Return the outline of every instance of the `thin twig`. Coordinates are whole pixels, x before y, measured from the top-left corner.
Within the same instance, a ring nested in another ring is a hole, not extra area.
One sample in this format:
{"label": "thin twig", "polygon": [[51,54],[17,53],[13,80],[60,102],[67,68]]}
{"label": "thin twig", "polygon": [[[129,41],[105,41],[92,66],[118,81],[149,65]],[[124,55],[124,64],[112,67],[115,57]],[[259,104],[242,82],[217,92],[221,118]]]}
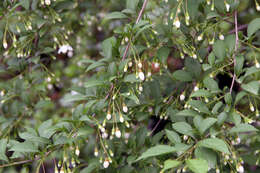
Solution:
{"label": "thin twig", "polygon": [[162,119],[160,117],[160,119],[152,130],[150,134],[151,137],[153,133],[155,130],[156,130]]}
{"label": "thin twig", "polygon": [[[239,31],[247,28],[248,26],[248,24],[245,24],[241,25],[237,27],[237,31]],[[236,29],[234,29],[230,31],[227,33],[231,34],[236,32]]]}
{"label": "thin twig", "polygon": [[114,84],[112,83],[109,91],[105,98],[105,100],[107,100],[111,93],[114,87]]}
{"label": "thin twig", "polygon": [[234,83],[236,76],[235,72],[236,60],[236,53],[238,48],[238,44],[239,40],[238,35],[237,18],[237,11],[236,9],[234,13],[235,27],[235,38],[236,36],[235,41],[235,46],[233,55],[234,69],[232,81],[230,89],[230,93],[232,93],[232,88],[233,90]]}
{"label": "thin twig", "polygon": [[[136,20],[135,24],[137,24],[140,20],[144,10],[148,2],[148,0],[144,0],[142,7]],[[123,56],[122,60],[124,60],[126,57],[130,47],[130,39],[125,50]]]}

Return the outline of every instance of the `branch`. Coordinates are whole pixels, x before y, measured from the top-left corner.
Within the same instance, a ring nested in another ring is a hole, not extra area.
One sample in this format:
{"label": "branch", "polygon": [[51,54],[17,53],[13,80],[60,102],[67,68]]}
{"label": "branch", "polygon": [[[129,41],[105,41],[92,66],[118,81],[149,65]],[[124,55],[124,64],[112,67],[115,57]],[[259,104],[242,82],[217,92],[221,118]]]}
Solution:
{"label": "branch", "polygon": [[233,90],[234,83],[236,76],[235,72],[236,60],[236,54],[238,47],[239,38],[238,37],[238,33],[237,18],[237,11],[236,9],[234,13],[235,27],[235,38],[236,36],[235,41],[235,47],[234,52],[232,57],[234,62],[234,69],[232,81],[230,88],[230,95],[232,92],[232,88]]}
{"label": "branch", "polygon": [[[239,31],[247,28],[248,26],[248,24],[245,24],[241,25],[237,27],[237,31]],[[234,29],[230,31],[227,33],[231,34],[236,32],[236,29]]]}
{"label": "branch", "polygon": [[[148,2],[148,0],[144,0],[142,7],[136,20],[135,24],[137,24],[140,20],[144,10]],[[130,47],[130,39],[125,50],[123,56],[122,60],[124,60],[126,57]]]}

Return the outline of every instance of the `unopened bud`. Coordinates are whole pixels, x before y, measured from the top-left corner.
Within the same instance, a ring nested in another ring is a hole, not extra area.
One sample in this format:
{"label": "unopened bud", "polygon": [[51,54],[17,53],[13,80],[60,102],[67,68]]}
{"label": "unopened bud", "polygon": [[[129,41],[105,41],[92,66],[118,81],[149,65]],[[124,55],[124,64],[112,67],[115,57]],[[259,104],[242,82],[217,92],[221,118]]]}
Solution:
{"label": "unopened bud", "polygon": [[180,28],[180,22],[177,16],[174,21],[174,23],[173,23],[176,28]]}
{"label": "unopened bud", "polygon": [[220,40],[224,40],[224,35],[222,34],[220,34],[219,37]]}
{"label": "unopened bud", "polygon": [[141,70],[138,74],[138,76],[143,82],[145,80],[145,76],[143,72]]}
{"label": "unopened bud", "polygon": [[115,134],[117,138],[120,138],[121,136],[121,132],[117,127]]}
{"label": "unopened bud", "polygon": [[110,167],[109,166],[109,160],[107,159],[106,158],[103,164],[103,167],[106,168]]}

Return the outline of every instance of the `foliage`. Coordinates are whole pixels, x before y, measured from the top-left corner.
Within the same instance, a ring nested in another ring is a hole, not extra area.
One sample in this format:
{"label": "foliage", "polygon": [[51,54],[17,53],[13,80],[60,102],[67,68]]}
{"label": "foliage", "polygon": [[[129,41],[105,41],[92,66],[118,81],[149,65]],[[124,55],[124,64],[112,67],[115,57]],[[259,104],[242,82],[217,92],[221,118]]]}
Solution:
{"label": "foliage", "polygon": [[[0,172],[55,172],[78,172],[82,173],[95,172],[192,172],[196,173],[215,172],[259,172],[260,146],[259,126],[260,84],[260,14],[260,7],[258,1],[226,0],[166,0],[162,1],[150,0],[74,0],[2,0],[0,4],[0,39],[2,43],[0,61]],[[157,117],[157,121],[151,128],[149,124]]]}

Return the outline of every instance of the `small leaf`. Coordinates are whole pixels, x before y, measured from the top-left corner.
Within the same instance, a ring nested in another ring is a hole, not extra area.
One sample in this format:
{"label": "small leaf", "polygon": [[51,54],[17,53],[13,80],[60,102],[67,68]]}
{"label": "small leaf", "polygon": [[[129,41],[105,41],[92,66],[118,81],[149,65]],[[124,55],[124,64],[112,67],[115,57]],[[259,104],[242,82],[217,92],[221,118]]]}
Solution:
{"label": "small leaf", "polygon": [[24,153],[28,152],[32,152],[34,153],[39,151],[35,145],[33,145],[33,143],[26,141],[22,143],[17,143],[12,146],[9,150],[11,151],[20,152],[26,152]]}
{"label": "small leaf", "polygon": [[207,90],[201,89],[199,90],[198,90],[192,93],[191,96],[192,97],[209,97],[213,95]]}
{"label": "small leaf", "polygon": [[201,102],[203,101],[195,100],[190,100],[188,103],[191,107],[198,111],[203,113],[210,114],[210,112],[208,108],[205,103]]}
{"label": "small leaf", "polygon": [[87,70],[85,71],[87,72],[91,70],[96,69],[98,67],[100,67],[106,65],[102,62],[96,61],[98,62],[95,62],[88,66]]}
{"label": "small leaf", "polygon": [[251,81],[253,82],[249,82],[248,84],[242,84],[242,86],[241,87],[248,92],[253,94],[258,95],[259,93],[260,86],[260,82],[256,81]]}
{"label": "small leaf", "polygon": [[93,79],[92,80],[88,80],[84,85],[84,87],[88,88],[89,87],[94,87],[101,86],[105,84],[103,79],[102,81]]}
{"label": "small leaf", "polygon": [[227,118],[228,116],[226,112],[223,112],[218,115],[218,119],[217,123],[219,126],[223,124]]}
{"label": "small leaf", "polygon": [[213,51],[216,56],[220,59],[224,59],[226,54],[226,46],[225,42],[221,40],[217,40],[214,44],[213,47]]}
{"label": "small leaf", "polygon": [[198,112],[195,111],[190,109],[186,109],[181,111],[177,113],[176,112],[176,116],[189,116],[194,117],[198,115],[199,115]]}
{"label": "small leaf", "polygon": [[176,143],[181,143],[181,139],[177,133],[171,130],[167,130],[166,128],[166,134],[168,138],[171,142],[175,144]]}
{"label": "small leaf", "polygon": [[260,18],[255,18],[257,19],[252,20],[249,24],[247,28],[247,36],[250,37],[257,31],[260,29]]}
{"label": "small leaf", "polygon": [[186,160],[186,163],[189,169],[195,173],[207,173],[208,171],[208,164],[206,160],[200,158],[198,159],[192,159]]}
{"label": "small leaf", "polygon": [[124,77],[124,82],[128,82],[132,83],[140,81],[138,78],[137,79],[135,74],[130,74]]}
{"label": "small leaf", "polygon": [[78,101],[88,100],[87,99],[87,97],[81,94],[71,95],[73,94],[66,94],[63,99],[64,102],[67,103]]}
{"label": "small leaf", "polygon": [[126,7],[129,9],[135,10],[139,2],[139,0],[127,0],[126,3]]}
{"label": "small leaf", "polygon": [[20,3],[26,10],[28,10],[30,6],[30,0],[21,0]]}
{"label": "small leaf", "polygon": [[180,81],[187,82],[194,80],[193,79],[191,75],[187,72],[183,70],[178,70],[174,72],[173,75],[174,78]]}
{"label": "small leaf", "polygon": [[7,141],[7,139],[1,139],[0,142],[0,160],[2,160],[8,162],[8,159],[6,155]]}
{"label": "small leaf", "polygon": [[171,159],[167,160],[164,162],[164,169],[163,167],[162,172],[166,171],[166,170],[174,168],[181,164],[181,162],[176,160],[169,160]]}
{"label": "small leaf", "polygon": [[214,118],[207,118],[203,120],[203,119],[197,117],[201,117],[199,116],[198,116],[194,118],[194,120],[196,123],[196,128],[198,128],[199,132],[202,134],[218,120]]}
{"label": "small leaf", "polygon": [[182,134],[187,135],[192,137],[194,136],[193,134],[193,130],[192,128],[188,123],[184,122],[178,122],[173,124],[172,125],[173,129],[178,132]]}
{"label": "small leaf", "polygon": [[244,62],[244,57],[242,56],[237,56],[236,59],[235,72],[238,77],[241,73],[243,68]]}
{"label": "small leaf", "polygon": [[200,158],[206,160],[211,168],[214,168],[217,162],[217,156],[216,152],[215,152],[212,150],[207,148],[201,147],[196,147],[195,152],[195,154],[194,152],[196,158]]}
{"label": "small leaf", "polygon": [[123,19],[128,17],[123,13],[121,12],[113,12],[111,13],[110,13],[105,16],[105,20],[118,19]]}
{"label": "small leaf", "polygon": [[218,85],[218,83],[213,79],[209,77],[206,77],[203,81],[203,83],[205,86],[207,88],[211,91],[215,93],[219,92],[220,91]]}
{"label": "small leaf", "polygon": [[249,124],[239,124],[234,127],[230,129],[229,133],[234,133],[249,132],[255,132],[259,130],[257,129],[253,126]]}
{"label": "small leaf", "polygon": [[198,146],[209,148],[217,151],[223,152],[227,154],[231,154],[230,153],[226,144],[224,141],[218,138],[209,138],[198,142]]}
{"label": "small leaf", "polygon": [[166,145],[158,145],[156,146],[155,146],[151,148],[146,151],[136,160],[134,161],[136,162],[142,159],[147,159],[145,158],[161,155],[171,153],[176,151],[176,149],[177,148]]}

